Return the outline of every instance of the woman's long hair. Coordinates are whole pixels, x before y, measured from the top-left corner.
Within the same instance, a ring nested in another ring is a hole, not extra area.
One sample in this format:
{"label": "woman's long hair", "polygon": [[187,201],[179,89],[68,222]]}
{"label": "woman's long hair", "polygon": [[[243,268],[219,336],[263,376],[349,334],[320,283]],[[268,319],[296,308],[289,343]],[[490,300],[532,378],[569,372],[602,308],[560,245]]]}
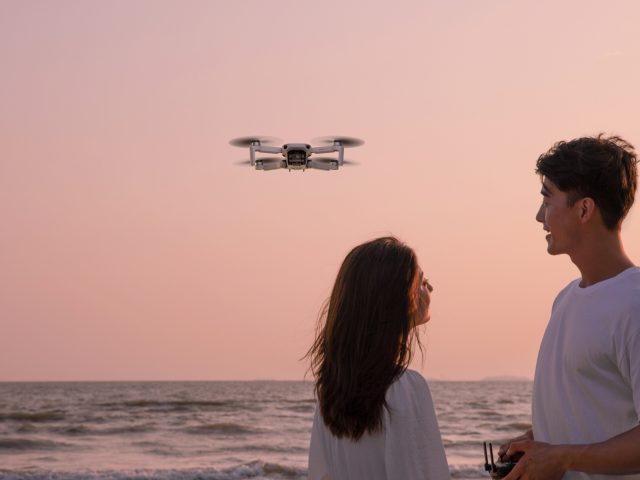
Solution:
{"label": "woman's long hair", "polygon": [[414,251],[393,237],[383,237],[357,246],[346,257],[339,271],[331,295],[320,316],[316,338],[308,354],[315,379],[315,390],[324,422],[335,436],[358,440],[365,432],[372,433],[382,429],[383,410],[386,406],[385,395],[388,388],[407,368],[412,356],[412,344],[414,339],[413,318],[417,308],[417,293],[419,285],[417,260]]}

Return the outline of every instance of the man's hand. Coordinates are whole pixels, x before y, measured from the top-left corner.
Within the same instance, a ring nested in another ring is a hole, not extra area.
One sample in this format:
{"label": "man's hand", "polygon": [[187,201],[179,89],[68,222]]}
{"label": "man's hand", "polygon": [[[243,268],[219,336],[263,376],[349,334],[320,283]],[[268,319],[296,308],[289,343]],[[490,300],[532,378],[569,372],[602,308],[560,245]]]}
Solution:
{"label": "man's hand", "polygon": [[510,473],[503,480],[560,480],[566,471],[565,459],[562,453],[562,447],[534,441],[530,440],[513,442],[505,453],[507,457],[511,456],[519,452],[524,454]]}
{"label": "man's hand", "polygon": [[534,440],[532,430],[529,430],[522,435],[521,435],[508,441],[504,444],[499,447],[498,456],[501,460],[506,455],[509,448],[514,442],[519,442],[530,441]]}

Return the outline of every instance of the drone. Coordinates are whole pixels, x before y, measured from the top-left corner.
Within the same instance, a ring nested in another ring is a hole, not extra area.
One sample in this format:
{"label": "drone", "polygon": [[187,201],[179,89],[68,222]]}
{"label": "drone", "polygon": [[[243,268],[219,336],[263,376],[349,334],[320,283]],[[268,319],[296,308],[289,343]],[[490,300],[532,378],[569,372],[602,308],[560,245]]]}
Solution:
{"label": "drone", "polygon": [[[337,170],[341,165],[352,163],[344,159],[344,148],[360,146],[364,141],[351,137],[318,137],[311,141],[323,146],[314,146],[304,143],[287,143],[280,147],[268,145],[280,142],[278,138],[257,136],[235,138],[229,142],[232,146],[243,147],[249,147],[250,153],[250,160],[241,163],[253,165],[256,170],[273,170],[283,168],[290,170],[304,170],[308,168],[324,170]],[[256,158],[256,153],[282,154],[282,157],[270,157]],[[313,156],[317,154],[334,153],[338,154],[337,158]]]}

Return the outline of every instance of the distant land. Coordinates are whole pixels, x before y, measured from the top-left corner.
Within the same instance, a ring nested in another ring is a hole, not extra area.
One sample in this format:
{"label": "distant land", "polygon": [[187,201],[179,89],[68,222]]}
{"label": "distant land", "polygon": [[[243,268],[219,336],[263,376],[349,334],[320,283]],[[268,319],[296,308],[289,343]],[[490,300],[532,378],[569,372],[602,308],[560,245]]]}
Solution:
{"label": "distant land", "polygon": [[524,376],[493,376],[489,377],[485,377],[478,381],[489,382],[511,382],[516,381],[529,382],[533,381],[532,379]]}
{"label": "distant land", "polygon": [[470,379],[452,378],[433,376],[426,376],[428,381],[455,382],[533,382],[533,379],[525,376],[519,376],[499,375],[497,376],[492,376],[480,378]]}

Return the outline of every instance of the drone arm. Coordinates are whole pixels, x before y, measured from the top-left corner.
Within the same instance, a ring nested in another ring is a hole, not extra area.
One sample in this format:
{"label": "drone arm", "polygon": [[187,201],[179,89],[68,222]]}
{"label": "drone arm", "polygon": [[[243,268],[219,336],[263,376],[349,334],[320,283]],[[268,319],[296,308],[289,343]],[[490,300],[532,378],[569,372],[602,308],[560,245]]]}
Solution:
{"label": "drone arm", "polygon": [[255,165],[255,152],[266,153],[277,153],[282,154],[282,147],[277,147],[261,145],[250,145],[250,161],[252,166]]}
{"label": "drone arm", "polygon": [[278,147],[261,145],[259,146],[254,147],[254,152],[270,153],[274,154],[275,153],[282,153],[282,147]]}
{"label": "drone arm", "polygon": [[331,145],[329,146],[312,147],[310,150],[311,153],[330,153],[334,152],[339,151],[340,147],[341,146]]}
{"label": "drone arm", "polygon": [[310,151],[313,153],[327,153],[338,152],[338,165],[343,165],[344,157],[344,147],[341,145],[332,145],[330,146],[312,147]]}

